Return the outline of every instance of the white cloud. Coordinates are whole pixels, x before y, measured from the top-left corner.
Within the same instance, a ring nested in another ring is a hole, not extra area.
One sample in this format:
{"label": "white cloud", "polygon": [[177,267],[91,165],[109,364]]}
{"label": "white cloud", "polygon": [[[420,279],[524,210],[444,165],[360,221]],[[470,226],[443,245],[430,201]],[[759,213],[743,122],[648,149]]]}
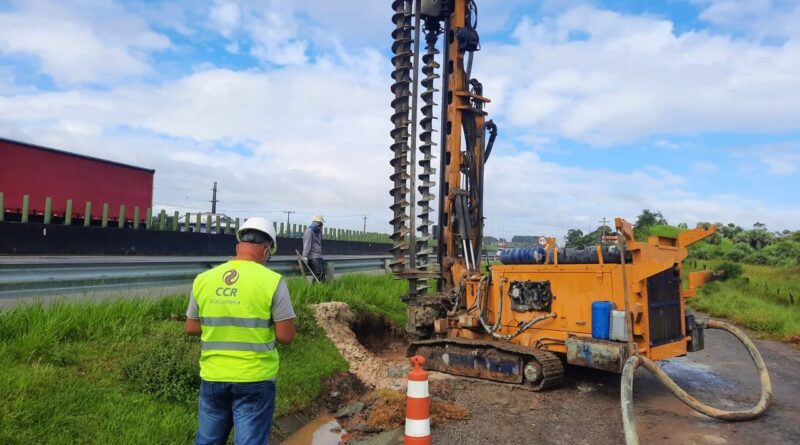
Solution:
{"label": "white cloud", "polygon": [[224,37],[230,37],[233,33],[240,26],[241,16],[241,11],[237,2],[228,0],[215,0],[210,12],[210,21],[211,26],[219,31]]}
{"label": "white cloud", "polygon": [[105,83],[127,77],[144,75],[151,72],[147,54],[151,51],[168,49],[171,44],[168,38],[149,29],[148,25],[141,17],[129,13],[122,7],[110,1],[98,0],[70,4],[54,1],[31,0],[13,2],[14,8],[0,13],[0,54],[32,56],[38,60],[41,71],[60,83],[92,82]]}
{"label": "white cloud", "polygon": [[757,157],[767,167],[769,172],[775,175],[782,176],[789,176],[800,172],[800,141],[794,141],[780,144],[776,144],[761,146],[743,150],[743,154]]}
{"label": "white cloud", "polygon": [[[308,61],[308,52],[310,43],[307,31],[301,31],[297,5],[292,2],[276,2],[215,0],[208,12],[208,31],[219,34],[232,41],[228,44],[228,48],[239,48],[240,43],[247,43],[250,48],[250,54],[263,64],[286,65],[302,65]],[[304,26],[312,26],[304,22]]]}
{"label": "white cloud", "polygon": [[718,165],[712,162],[699,160],[691,162],[692,169],[695,173],[702,174],[708,174],[713,173],[719,170]]}
{"label": "white cloud", "polygon": [[594,230],[601,218],[624,217],[633,223],[644,208],[661,210],[670,223],[686,222],[691,226],[700,221],[713,221],[733,222],[748,227],[758,218],[772,228],[794,227],[800,216],[800,209],[795,205],[777,207],[756,199],[748,199],[732,194],[707,195],[690,189],[685,178],[653,166],[622,173],[594,168],[569,167],[541,160],[534,152],[509,155],[498,153],[487,162],[486,179],[486,214],[493,234],[499,235],[503,226],[505,234],[543,234],[563,236],[568,228],[579,228],[585,231]]}
{"label": "white cloud", "polygon": [[722,28],[746,33],[757,38],[772,37],[784,38],[800,36],[800,4],[791,0],[705,0],[698,2],[706,8],[699,14],[701,19]]}
{"label": "white cloud", "polygon": [[680,144],[664,139],[660,139],[656,141],[654,145],[659,148],[669,149],[673,150],[679,148],[680,148]]}
{"label": "white cloud", "polygon": [[[610,145],[635,141],[657,134],[689,135],[728,131],[764,133],[796,130],[800,121],[800,41],[791,40],[780,46],[769,46],[703,31],[675,35],[671,22],[649,16],[631,16],[584,6],[535,22],[524,18],[514,32],[517,41],[512,44],[485,44],[476,62],[476,74],[484,81],[486,94],[494,100],[489,108],[497,121],[545,136],[559,136],[596,145]],[[575,30],[586,34],[587,40],[569,39]]]}

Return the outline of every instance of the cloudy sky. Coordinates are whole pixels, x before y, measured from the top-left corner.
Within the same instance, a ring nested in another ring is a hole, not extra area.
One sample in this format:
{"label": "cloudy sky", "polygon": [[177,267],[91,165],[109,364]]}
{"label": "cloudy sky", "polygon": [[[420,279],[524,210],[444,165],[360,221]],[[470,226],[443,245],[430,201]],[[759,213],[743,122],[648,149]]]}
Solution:
{"label": "cloudy sky", "polygon": [[[212,180],[219,183],[220,210],[235,216],[257,214],[283,221],[282,210],[295,210],[295,222],[321,211],[336,228],[360,228],[365,214],[369,230],[389,232],[390,15],[389,1],[328,0],[216,1],[0,0],[0,136],[156,169],[154,199],[156,208],[187,211],[208,209]],[[476,56],[474,72],[493,101],[488,109],[501,131],[486,172],[487,233],[495,235],[532,234],[562,235],[570,227],[592,230],[600,219],[621,216],[632,219],[644,208],[661,210],[670,222],[731,221],[747,227],[762,221],[771,229],[800,228],[800,14],[800,2],[789,0],[736,0],[570,1],[478,0],[482,50]]]}

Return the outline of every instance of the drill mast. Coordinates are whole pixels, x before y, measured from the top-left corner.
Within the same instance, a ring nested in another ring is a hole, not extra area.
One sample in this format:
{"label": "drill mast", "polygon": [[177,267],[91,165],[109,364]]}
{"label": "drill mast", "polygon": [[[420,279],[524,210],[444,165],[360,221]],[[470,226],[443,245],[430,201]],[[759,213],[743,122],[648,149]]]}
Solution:
{"label": "drill mast", "polygon": [[[413,301],[426,295],[428,278],[437,278],[439,292],[448,292],[463,286],[465,278],[480,274],[480,254],[483,226],[483,168],[496,135],[496,128],[490,120],[487,124],[484,106],[490,100],[482,96],[482,85],[471,76],[472,58],[480,48],[477,30],[477,8],[473,0],[396,0],[392,2],[395,28],[393,34],[393,94],[392,166],[393,226],[392,269],[396,276],[409,279],[408,301]],[[432,252],[430,245],[432,201],[436,196],[432,191],[435,187],[434,149],[439,145],[438,223],[436,237],[438,241],[437,261],[440,266],[439,271],[433,270],[429,259]],[[440,105],[440,136],[436,142],[434,125],[436,105]],[[420,35],[424,31],[425,52],[419,65]],[[419,128],[419,174],[415,175],[416,164],[417,128]],[[417,119],[417,98],[421,99],[421,119]],[[438,46],[443,49],[442,63],[437,62]],[[435,103],[436,93],[440,93],[440,104]],[[491,133],[487,145],[486,131]],[[419,200],[414,198],[418,190]]]}

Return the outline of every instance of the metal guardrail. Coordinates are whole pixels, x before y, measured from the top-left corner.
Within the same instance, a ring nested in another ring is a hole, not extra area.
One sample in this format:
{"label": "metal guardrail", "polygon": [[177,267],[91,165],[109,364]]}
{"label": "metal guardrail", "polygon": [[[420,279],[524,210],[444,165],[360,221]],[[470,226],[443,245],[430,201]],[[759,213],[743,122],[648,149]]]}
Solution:
{"label": "metal guardrail", "polygon": [[[196,275],[228,260],[228,258],[205,258],[197,259],[144,260],[107,262],[102,261],[76,262],[26,262],[22,260],[18,262],[0,264],[0,300],[11,298],[89,293],[100,291],[122,290],[132,288],[177,286],[190,283]],[[388,256],[370,257],[337,258],[332,260],[327,260],[336,274],[345,273],[377,271],[384,270]],[[273,259],[268,263],[271,269],[285,276],[296,276],[300,274],[299,267],[296,259]]]}

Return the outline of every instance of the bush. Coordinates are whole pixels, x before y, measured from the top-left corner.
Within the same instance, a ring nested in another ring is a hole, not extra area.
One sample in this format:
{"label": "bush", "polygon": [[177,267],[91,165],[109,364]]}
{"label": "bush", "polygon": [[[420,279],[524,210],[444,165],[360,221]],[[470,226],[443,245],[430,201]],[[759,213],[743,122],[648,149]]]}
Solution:
{"label": "bush", "polygon": [[743,269],[741,265],[734,262],[725,261],[718,268],[724,275],[723,279],[733,279],[737,278],[742,275]]}
{"label": "bush", "polygon": [[746,256],[745,252],[744,252],[740,250],[731,250],[725,255],[725,259],[729,261],[736,262],[741,262]]}
{"label": "bush", "polygon": [[763,249],[763,252],[772,259],[773,263],[778,265],[791,266],[800,263],[800,243],[788,240],[782,240]]}
{"label": "bush", "polygon": [[688,257],[689,259],[702,260],[707,260],[712,258],[712,255],[710,251],[703,249],[690,249]]}
{"label": "bush", "polygon": [[199,373],[199,339],[185,336],[182,331],[176,327],[177,323],[169,323],[154,332],[149,342],[137,351],[133,351],[130,358],[122,367],[122,376],[138,389],[159,399],[189,403],[196,402],[200,382]]}
{"label": "bush", "polygon": [[756,251],[746,256],[744,260],[746,263],[760,265],[771,265],[773,262],[771,258],[767,254],[762,251]]}

